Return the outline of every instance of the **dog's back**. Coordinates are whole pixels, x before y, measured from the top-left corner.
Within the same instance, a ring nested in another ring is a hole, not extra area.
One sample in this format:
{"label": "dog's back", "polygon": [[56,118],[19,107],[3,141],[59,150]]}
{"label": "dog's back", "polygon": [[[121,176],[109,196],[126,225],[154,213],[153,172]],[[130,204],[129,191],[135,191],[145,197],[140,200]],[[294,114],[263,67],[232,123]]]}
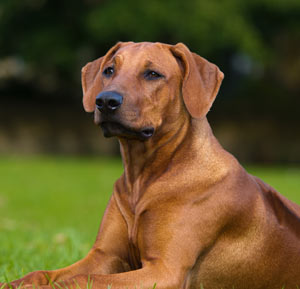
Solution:
{"label": "dog's back", "polygon": [[[235,212],[231,222],[225,227],[214,245],[207,249],[205,253],[199,256],[198,261],[187,283],[202,284],[204,288],[220,288],[218,284],[222,284],[222,288],[266,288],[270,289],[277,288],[298,288],[300,281],[300,207],[284,197],[271,187],[258,178],[247,174],[241,166],[239,174],[232,174],[238,178],[229,182],[241,182],[241,187],[239,191],[225,192],[230,195],[231,210]],[[232,203],[236,203],[237,209],[232,207]],[[225,183],[225,187],[231,186]],[[224,202],[225,207],[227,202]]]}

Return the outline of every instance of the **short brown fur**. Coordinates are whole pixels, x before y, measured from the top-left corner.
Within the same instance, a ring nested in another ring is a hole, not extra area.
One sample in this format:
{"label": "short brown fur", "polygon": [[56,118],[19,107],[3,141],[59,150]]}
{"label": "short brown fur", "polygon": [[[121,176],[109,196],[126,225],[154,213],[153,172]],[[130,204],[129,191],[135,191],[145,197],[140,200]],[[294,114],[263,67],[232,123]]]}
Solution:
{"label": "short brown fur", "polygon": [[[102,91],[116,91],[123,95],[123,103],[113,117],[115,121],[132,131],[139,132],[143,127],[154,127],[154,135],[147,140],[140,140],[125,132],[112,132],[119,138],[125,173],[115,183],[114,190],[104,215],[95,244],[86,257],[73,265],[59,270],[33,272],[11,283],[14,287],[23,282],[23,287],[30,288],[34,284],[46,289],[50,287],[45,274],[54,282],[75,286],[75,282],[85,289],[90,274],[95,289],[106,289],[110,283],[113,289],[138,288],[152,288],[155,282],[160,289],[195,288],[214,289],[243,289],[284,288],[288,289],[300,287],[300,207],[288,200],[257,178],[247,174],[234,157],[223,149],[213,135],[206,116],[217,94],[224,74],[213,64],[193,53],[184,44],[170,45],[158,43],[117,43],[104,57],[87,64],[83,69],[82,80],[84,94],[83,103],[86,111],[94,111],[96,124],[104,124],[103,115],[95,106],[96,96]],[[143,73],[149,69],[157,70],[164,76],[153,80],[146,80]],[[107,66],[114,66],[114,75],[105,78],[102,73]]]}

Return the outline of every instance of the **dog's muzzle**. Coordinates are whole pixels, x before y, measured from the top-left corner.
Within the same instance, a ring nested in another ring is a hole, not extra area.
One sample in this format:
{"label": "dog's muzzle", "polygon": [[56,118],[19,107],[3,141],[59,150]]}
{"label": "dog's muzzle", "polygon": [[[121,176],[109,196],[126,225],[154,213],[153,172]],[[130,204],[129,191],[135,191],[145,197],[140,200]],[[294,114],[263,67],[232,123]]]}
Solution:
{"label": "dog's muzzle", "polygon": [[98,123],[101,127],[105,137],[119,136],[133,139],[146,140],[152,137],[154,133],[154,128],[148,126],[141,128],[134,128],[120,120],[120,115],[115,113],[121,106],[123,102],[123,96],[117,92],[113,91],[103,91],[97,95],[96,100],[96,105],[97,109],[101,112],[101,116]]}

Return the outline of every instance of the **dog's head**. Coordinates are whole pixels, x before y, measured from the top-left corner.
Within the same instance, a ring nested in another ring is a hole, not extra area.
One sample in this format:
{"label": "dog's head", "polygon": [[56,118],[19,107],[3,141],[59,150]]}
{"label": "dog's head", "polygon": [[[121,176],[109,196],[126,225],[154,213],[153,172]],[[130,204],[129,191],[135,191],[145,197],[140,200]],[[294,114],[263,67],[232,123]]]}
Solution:
{"label": "dog's head", "polygon": [[195,118],[202,118],[206,116],[217,94],[224,74],[216,66],[196,54],[190,52],[184,44],[170,45],[158,43],[129,43],[118,43],[108,51],[106,55],[86,65],[82,70],[83,104],[86,111],[95,113],[95,122],[101,126],[106,137],[114,136],[144,140],[151,138],[155,134],[163,133],[166,128],[170,130],[174,126],[178,126],[178,122],[183,121],[190,117]]}

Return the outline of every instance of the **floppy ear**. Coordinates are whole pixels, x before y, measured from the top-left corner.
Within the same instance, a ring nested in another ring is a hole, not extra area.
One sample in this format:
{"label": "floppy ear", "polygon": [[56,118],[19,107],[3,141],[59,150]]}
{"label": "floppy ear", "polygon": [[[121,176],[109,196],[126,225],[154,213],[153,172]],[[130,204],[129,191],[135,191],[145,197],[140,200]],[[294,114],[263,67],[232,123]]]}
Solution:
{"label": "floppy ear", "polygon": [[82,83],[83,95],[83,105],[86,112],[94,112],[95,107],[96,96],[101,92],[102,88],[102,82],[101,78],[102,72],[102,64],[112,57],[123,44],[122,42],[119,42],[109,50],[105,56],[99,58],[92,62],[90,62],[83,67],[81,73],[82,71],[81,79]]}
{"label": "floppy ear", "polygon": [[83,105],[86,112],[93,112],[95,108],[95,102],[97,94],[101,91],[101,81],[100,77],[101,71],[101,65],[104,57],[102,57],[92,62],[90,62],[83,67],[81,71],[82,73],[81,77],[83,93]]}
{"label": "floppy ear", "polygon": [[171,50],[174,56],[181,61],[183,67],[184,73],[182,88],[182,93],[184,102],[188,111],[193,118],[202,118],[206,116],[219,90],[222,81],[224,77],[224,75],[217,66],[196,54],[191,52],[184,44],[178,43],[177,45],[171,46]]}

